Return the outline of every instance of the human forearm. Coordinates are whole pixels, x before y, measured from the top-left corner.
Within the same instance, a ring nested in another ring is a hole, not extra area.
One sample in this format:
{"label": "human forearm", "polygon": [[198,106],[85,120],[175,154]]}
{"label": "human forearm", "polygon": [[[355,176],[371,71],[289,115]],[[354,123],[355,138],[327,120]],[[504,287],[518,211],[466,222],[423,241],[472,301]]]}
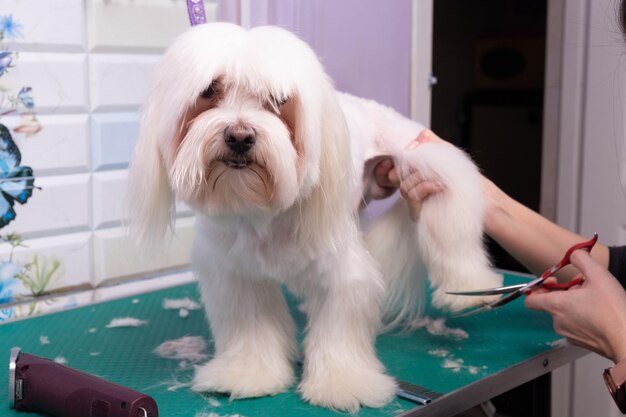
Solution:
{"label": "human forearm", "polygon": [[[588,239],[559,226],[513,199],[488,180],[484,178],[484,186],[487,203],[485,218],[485,232],[533,273],[540,274],[560,260],[567,249],[574,244]],[[601,244],[597,244],[592,251],[592,257],[603,266],[608,267],[608,248]],[[558,278],[569,279],[575,276],[577,272],[574,268],[568,267],[558,274]]]}

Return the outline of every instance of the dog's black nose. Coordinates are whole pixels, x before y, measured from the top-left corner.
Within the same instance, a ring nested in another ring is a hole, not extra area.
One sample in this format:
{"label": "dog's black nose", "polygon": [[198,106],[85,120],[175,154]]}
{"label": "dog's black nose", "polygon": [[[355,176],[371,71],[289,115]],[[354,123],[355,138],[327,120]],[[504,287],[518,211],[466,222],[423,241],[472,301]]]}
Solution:
{"label": "dog's black nose", "polygon": [[254,144],[256,140],[255,132],[251,127],[239,124],[227,128],[224,132],[224,139],[230,150],[238,154],[243,154],[250,150],[250,149]]}

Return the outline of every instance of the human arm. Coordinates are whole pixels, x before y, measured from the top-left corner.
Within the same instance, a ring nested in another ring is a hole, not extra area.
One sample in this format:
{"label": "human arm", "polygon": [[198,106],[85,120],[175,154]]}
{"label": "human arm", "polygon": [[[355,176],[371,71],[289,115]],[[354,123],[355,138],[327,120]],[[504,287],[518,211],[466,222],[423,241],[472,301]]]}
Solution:
{"label": "human arm", "polygon": [[[570,231],[554,223],[507,195],[487,178],[483,178],[483,188],[486,201],[486,207],[484,225],[486,233],[505,249],[509,253],[533,273],[540,274],[555,264],[572,245],[589,239]],[[592,257],[603,266],[607,268],[609,264],[609,249],[604,245],[597,242],[591,253]],[[560,279],[571,279],[578,273],[574,267],[566,267],[556,275]]]}

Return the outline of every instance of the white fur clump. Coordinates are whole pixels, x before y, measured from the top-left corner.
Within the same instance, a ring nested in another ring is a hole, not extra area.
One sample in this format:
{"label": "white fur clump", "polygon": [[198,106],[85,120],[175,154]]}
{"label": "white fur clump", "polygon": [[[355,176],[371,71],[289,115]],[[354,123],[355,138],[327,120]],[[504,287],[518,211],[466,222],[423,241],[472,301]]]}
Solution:
{"label": "white fur clump", "polygon": [[179,299],[164,299],[161,306],[165,309],[177,309],[196,310],[200,309],[201,305],[195,301],[194,301],[187,297]]}
{"label": "white fur clump", "polygon": [[221,404],[216,398],[208,396],[206,399],[209,405],[213,407],[220,407],[221,405]]}
{"label": "white fur clump", "polygon": [[53,359],[53,361],[56,363],[64,365],[68,363],[68,361],[65,357],[61,356],[58,356]]}
{"label": "white fur clump", "polygon": [[444,359],[441,366],[444,369],[449,369],[453,372],[458,373],[464,370],[473,375],[477,375],[481,370],[485,370],[489,367],[483,365],[482,367],[466,365],[463,359],[459,358],[455,358],[452,354],[451,356]]}
{"label": "white fur clump", "polygon": [[[163,241],[175,217],[177,199],[194,209],[197,218],[192,261],[215,342],[215,357],[196,369],[191,389],[198,392],[226,392],[233,398],[273,395],[288,389],[295,381],[293,362],[297,348],[295,328],[280,286],[305,299],[308,329],[304,344],[303,374],[297,389],[309,403],[355,413],[361,406],[382,407],[394,398],[396,383],[376,356],[374,341],[383,324],[403,325],[420,316],[427,271],[434,289],[434,306],[456,310],[486,302],[490,298],[450,296],[445,291],[478,289],[501,284],[501,277],[491,271],[482,240],[483,200],[479,172],[466,154],[451,146],[439,147],[424,144],[409,152],[404,148],[424,127],[377,103],[337,93],[312,49],[292,34],[277,27],[256,27],[248,31],[226,22],[196,26],[177,38],[158,66],[142,115],[140,131],[128,177],[129,231],[139,248],[149,249]],[[364,235],[358,224],[358,210],[374,189],[372,157],[391,156],[403,177],[416,169],[445,186],[446,191],[426,201],[417,225],[411,221],[403,201],[373,223]]]}
{"label": "white fur clump", "polygon": [[446,357],[451,353],[447,350],[443,349],[434,349],[427,352],[431,355],[437,357]]}
{"label": "white fur clump", "polygon": [[119,328],[134,327],[138,327],[143,326],[148,324],[148,321],[132,317],[124,317],[120,318],[114,318],[104,327],[109,328]]}
{"label": "white fur clump", "polygon": [[435,319],[427,316],[416,320],[415,320],[409,324],[409,328],[416,329],[425,328],[432,335],[448,337],[451,337],[457,340],[467,339],[469,336],[465,330],[458,328],[451,328],[446,325],[444,318]]}
{"label": "white fur clump", "polygon": [[452,369],[453,372],[459,372],[463,366],[463,360],[461,359],[456,360],[448,358],[447,358],[443,361],[442,366],[442,368],[447,369]]}
{"label": "white fur clump", "polygon": [[208,355],[206,352],[207,345],[203,338],[199,336],[186,336],[178,339],[165,341],[152,351],[153,353],[161,357],[169,359],[175,359],[197,363],[207,359]]}
{"label": "white fur clump", "polygon": [[185,318],[189,316],[189,310],[197,310],[201,308],[201,305],[187,297],[179,299],[164,299],[162,305],[164,309],[179,309],[179,315],[181,318]]}
{"label": "white fur clump", "polygon": [[39,339],[41,345],[46,345],[50,344],[50,341],[48,336],[42,335]]}

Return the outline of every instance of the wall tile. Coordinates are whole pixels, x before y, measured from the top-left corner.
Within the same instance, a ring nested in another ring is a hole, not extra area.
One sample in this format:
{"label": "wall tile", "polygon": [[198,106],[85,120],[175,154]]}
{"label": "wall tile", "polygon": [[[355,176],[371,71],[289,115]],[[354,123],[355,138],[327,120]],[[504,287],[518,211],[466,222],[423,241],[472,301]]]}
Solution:
{"label": "wall tile", "polygon": [[[88,114],[63,114],[58,115],[40,115],[38,118],[43,128],[37,134],[29,136],[13,132],[13,138],[21,151],[22,159],[22,164],[33,168],[36,176],[53,175],[85,172],[89,171],[89,147]],[[2,123],[11,129],[19,124],[21,118],[12,116],[2,118]]]}
{"label": "wall tile", "polygon": [[145,98],[154,67],[159,60],[159,55],[128,55],[106,54],[91,54],[89,65],[90,71],[89,82],[90,88],[91,110],[97,112],[136,111]]}
{"label": "wall tile", "polygon": [[16,21],[23,26],[23,37],[15,41],[15,46],[21,50],[28,50],[44,52],[51,51],[59,52],[80,51],[84,50],[85,41],[84,18],[84,0],[79,0],[2,0],[3,15],[10,13]]}
{"label": "wall tile", "polygon": [[[124,213],[125,195],[127,187],[127,170],[113,170],[94,173],[92,186],[93,204],[93,222],[92,227],[95,229],[101,229],[105,227],[118,226],[123,217]],[[192,211],[185,203],[176,203],[177,218],[182,218],[194,215]]]}
{"label": "wall tile", "polygon": [[94,173],[93,178],[93,227],[97,229],[113,225],[119,225],[123,212],[124,194],[125,196],[127,171],[125,170],[117,170],[115,171],[109,171]]}
{"label": "wall tile", "polygon": [[[35,108],[38,113],[84,112],[87,108],[86,73],[86,54],[22,52],[14,63],[15,66],[2,77],[3,87],[10,89],[11,96],[17,94],[22,87],[29,86],[33,89],[32,93],[35,103]],[[3,107],[0,111],[6,111],[7,107]]]}
{"label": "wall tile", "polygon": [[154,274],[168,269],[185,267],[189,263],[190,250],[193,237],[193,218],[179,219],[176,225],[176,235],[158,254],[151,257],[146,257],[130,245],[126,238],[124,229],[120,228],[99,230],[94,233],[94,274],[95,284],[99,285],[104,281],[122,279],[141,274]]}
{"label": "wall tile", "polygon": [[93,170],[125,168],[130,160],[138,132],[138,113],[104,113],[102,114],[94,114],[91,120],[92,142],[92,150]]}
{"label": "wall tile", "polygon": [[64,233],[88,228],[91,210],[89,200],[90,174],[79,174],[50,177],[37,177],[34,185],[41,187],[40,191],[36,188],[24,207],[17,202],[14,208],[17,214],[17,218],[2,230],[3,234],[11,232],[17,232],[28,237],[33,237],[53,233]]}
{"label": "wall tile", "polygon": [[[93,52],[109,52],[114,51],[137,52],[160,52],[166,48],[176,36],[189,28],[186,4],[185,0],[92,0],[87,2],[87,15],[89,32],[88,37],[89,49]],[[114,26],[110,22],[115,22]]]}
{"label": "wall tile", "polygon": [[[49,263],[54,259],[61,260],[61,267],[56,275],[57,279],[53,281],[46,291],[68,287],[89,286],[91,282],[91,233],[73,233],[75,234],[60,235],[36,239],[26,239],[24,243],[25,247],[16,247],[12,261],[23,265],[32,261],[34,254],[38,256],[41,266],[46,259]],[[3,242],[0,246],[0,260],[9,260],[10,246]],[[21,293],[26,291],[22,286]]]}

